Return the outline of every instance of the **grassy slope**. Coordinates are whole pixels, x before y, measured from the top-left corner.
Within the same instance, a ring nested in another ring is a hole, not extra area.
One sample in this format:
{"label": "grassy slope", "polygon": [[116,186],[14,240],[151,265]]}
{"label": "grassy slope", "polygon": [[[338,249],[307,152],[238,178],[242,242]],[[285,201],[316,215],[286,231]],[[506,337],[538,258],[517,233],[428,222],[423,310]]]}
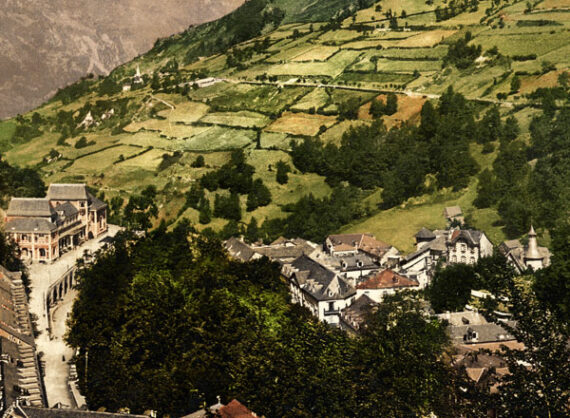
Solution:
{"label": "grassy slope", "polygon": [[[291,174],[288,186],[278,185],[268,167],[279,160],[290,161],[287,151],[291,140],[299,140],[299,134],[314,134],[321,124],[326,129],[320,136],[326,142],[339,143],[343,132],[351,126],[369,122],[365,104],[377,94],[343,90],[249,85],[230,82],[190,91],[188,98],[177,94],[156,94],[149,100],[150,88],[117,94],[129,100],[134,112],[132,121],[121,135],[110,135],[110,129],[92,129],[66,141],[72,146],[57,145],[58,133],[45,129],[46,134],[26,144],[10,144],[9,139],[15,128],[14,120],[0,123],[0,148],[12,164],[35,166],[55,148],[64,158],[40,167],[47,181],[84,181],[104,191],[108,197],[119,195],[126,197],[153,183],[160,191],[161,216],[174,219],[184,202],[183,194],[201,175],[224,164],[231,149],[246,148],[249,162],[272,191],[274,202],[243,217],[246,222],[253,215],[259,220],[283,215],[280,206],[295,201],[306,192],[323,196],[331,191],[322,178],[312,174]],[[266,52],[254,55],[241,70],[226,67],[226,54],[214,54],[182,67],[182,77],[200,70],[211,76],[252,80],[263,73],[278,75],[281,81],[305,77],[305,81],[343,83],[354,87],[391,89],[396,86],[427,93],[440,93],[450,85],[470,97],[494,97],[499,92],[508,92],[513,70],[536,71],[544,58],[556,63],[558,70],[542,76],[521,76],[523,91],[555,84],[558,72],[568,66],[570,15],[542,9],[539,13],[523,14],[524,4],[520,2],[495,11],[483,24],[479,23],[491,1],[481,1],[478,12],[464,13],[440,23],[430,11],[445,4],[437,0],[430,6],[421,0],[383,1],[381,13],[373,7],[358,12],[354,19],[345,19],[340,30],[324,31],[319,23],[311,25],[305,22],[326,22],[338,9],[354,2],[347,0],[309,2],[298,0],[276,0],[273,4],[286,11],[285,23],[275,31],[264,33],[261,38],[269,37],[271,45]],[[469,188],[459,192],[441,191],[435,194],[411,199],[402,207],[378,213],[343,230],[370,232],[406,251],[413,250],[413,234],[423,226],[444,227],[443,207],[458,204],[472,218],[475,226],[484,229],[496,244],[505,237],[495,222],[499,217],[493,209],[479,210],[473,207],[477,181],[474,177]],[[149,76],[174,56],[184,65],[189,50],[194,52],[201,42],[233,36],[230,17],[191,30],[161,42],[148,54],[116,70],[115,74],[130,76],[137,64]],[[474,37],[471,43],[483,45],[485,50],[497,44],[503,55],[525,53],[538,35],[541,39],[540,47],[532,49],[539,59],[528,61],[500,61],[463,71],[439,69],[450,42],[463,36],[468,29]],[[363,106],[359,116],[364,120],[337,122],[334,115],[338,104],[350,97],[358,97]],[[37,110],[45,117],[53,116],[60,110],[76,110],[101,98],[93,92],[65,106],[53,101]],[[399,26],[425,24],[431,27],[398,32],[382,30],[388,23],[382,13],[390,8],[399,16],[404,9],[409,17],[398,19]],[[182,150],[183,158],[165,170],[158,170],[163,154]],[[536,110],[525,108],[516,113],[524,134],[528,137],[528,123]],[[495,154],[483,155],[479,146],[472,146],[472,153],[482,168],[490,166]],[[560,23],[556,26],[519,26],[517,20],[552,19]],[[403,120],[417,121],[417,102],[401,101],[410,105],[401,112]],[[291,110],[308,113],[312,109],[334,113],[318,122],[320,116],[282,114]],[[192,168],[191,164],[198,154],[205,155],[207,168]],[[81,135],[96,144],[80,149],[72,147]],[[350,27],[355,23],[363,23],[376,29],[363,34]],[[379,201],[379,190],[364,201],[373,208]],[[256,150],[254,128],[261,128],[261,150]],[[183,214],[197,223],[198,213],[190,209]],[[498,26],[498,15],[506,16],[504,29]],[[223,226],[224,220],[214,220],[209,226],[216,228]],[[302,35],[297,39],[290,38],[296,29]],[[511,95],[508,99],[524,103],[520,97]],[[418,70],[421,76],[414,80],[413,71]],[[159,100],[164,100],[176,108],[171,109]],[[159,117],[150,117],[154,107]],[[241,48],[253,44],[248,40]],[[399,120],[387,121],[390,126]]]}

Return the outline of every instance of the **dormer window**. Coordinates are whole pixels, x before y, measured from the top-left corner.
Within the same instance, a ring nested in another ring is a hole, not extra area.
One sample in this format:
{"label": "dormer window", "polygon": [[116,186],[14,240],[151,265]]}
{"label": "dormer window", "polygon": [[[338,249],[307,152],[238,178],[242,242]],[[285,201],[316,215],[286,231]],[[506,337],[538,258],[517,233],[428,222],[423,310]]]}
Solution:
{"label": "dormer window", "polygon": [[363,267],[363,262],[360,260],[358,260],[356,264],[357,264],[357,267],[361,267],[359,268]]}

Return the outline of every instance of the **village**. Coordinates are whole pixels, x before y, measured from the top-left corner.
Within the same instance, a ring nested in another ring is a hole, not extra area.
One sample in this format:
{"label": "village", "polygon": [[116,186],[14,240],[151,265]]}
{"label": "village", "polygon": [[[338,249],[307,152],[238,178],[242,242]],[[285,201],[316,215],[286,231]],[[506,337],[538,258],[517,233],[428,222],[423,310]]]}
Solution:
{"label": "village", "polygon": [[[0,324],[0,335],[2,354],[2,410],[9,416],[28,416],[17,413],[18,408],[52,407],[77,408],[84,406],[84,401],[76,385],[74,367],[70,362],[74,352],[64,344],[65,323],[76,293],[76,260],[90,261],[92,252],[109,244],[119,229],[107,223],[107,205],[92,195],[85,184],[50,184],[45,198],[12,198],[6,211],[5,230],[8,236],[18,247],[20,256],[29,266],[31,294],[28,302],[21,272],[10,272],[0,267],[0,291],[2,295],[3,320]],[[446,207],[443,213],[448,227],[443,230],[420,229],[415,236],[416,251],[403,256],[398,249],[368,233],[329,235],[323,243],[314,243],[301,238],[280,238],[269,244],[244,242],[243,238],[235,237],[223,242],[228,255],[236,260],[247,262],[266,257],[280,265],[282,278],[288,283],[291,301],[308,309],[318,320],[356,336],[366,328],[366,318],[387,296],[406,290],[422,290],[429,286],[436,270],[451,264],[476,264],[481,258],[493,255],[494,245],[481,230],[462,229],[464,221],[461,207]],[[442,313],[436,316],[448,324],[449,335],[456,349],[455,360],[466,367],[469,377],[479,385],[493,384],[487,377],[491,369],[507,373],[504,361],[495,354],[470,356],[479,349],[497,350],[502,343],[511,348],[523,348],[513,335],[499,323],[489,322],[473,307],[467,305],[463,311]],[[526,246],[517,240],[503,242],[496,248],[519,274],[529,269],[538,270],[550,264],[550,251],[538,245],[536,232],[531,226]],[[228,405],[214,404],[212,411],[226,408],[252,412],[235,400]],[[505,312],[502,321],[510,326],[516,326]],[[474,297],[495,297],[483,292],[472,291]]]}

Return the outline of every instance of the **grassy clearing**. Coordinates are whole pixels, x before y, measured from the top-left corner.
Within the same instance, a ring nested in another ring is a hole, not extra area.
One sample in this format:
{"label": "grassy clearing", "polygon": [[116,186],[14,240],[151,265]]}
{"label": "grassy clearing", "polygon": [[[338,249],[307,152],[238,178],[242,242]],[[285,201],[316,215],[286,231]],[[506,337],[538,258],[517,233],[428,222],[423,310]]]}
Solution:
{"label": "grassy clearing", "polygon": [[328,60],[324,62],[306,63],[299,63],[293,62],[289,63],[279,64],[269,67],[267,73],[271,75],[322,76],[336,77],[342,73],[360,54],[358,51],[345,51],[343,50],[333,56]]}
{"label": "grassy clearing", "polygon": [[362,73],[348,72],[343,74],[335,80],[335,83],[339,83],[356,84],[361,83],[373,87],[385,87],[392,84],[406,84],[413,80],[413,76],[409,74],[381,73]]}
{"label": "grassy clearing", "polygon": [[458,31],[455,30],[432,30],[404,39],[399,42],[398,46],[403,48],[424,47],[433,47],[437,45],[443,41],[447,38],[453,35]]}
{"label": "grassy clearing", "polygon": [[269,121],[268,117],[262,114],[248,111],[240,111],[236,112],[230,112],[212,113],[208,114],[201,119],[199,122],[218,125],[249,128],[262,127],[266,126]]}
{"label": "grassy clearing", "polygon": [[0,151],[5,151],[11,147],[11,140],[15,132],[16,128],[16,124],[15,120],[11,119],[10,120],[2,121],[0,123]]}
{"label": "grassy clearing", "polygon": [[320,139],[325,143],[331,143],[336,145],[340,145],[342,139],[342,135],[350,128],[369,124],[368,122],[363,120],[357,120],[349,121],[351,120],[346,120],[336,124],[328,129],[324,133],[320,135]]}
{"label": "grassy clearing", "polygon": [[105,171],[104,169],[111,166],[120,159],[120,155],[126,158],[139,153],[142,151],[140,148],[127,145],[121,145],[121,146],[108,149],[101,151],[83,158],[76,159],[72,165],[65,171],[74,174],[81,174],[86,175]]}
{"label": "grassy clearing", "polygon": [[391,59],[378,59],[376,69],[380,72],[407,72],[412,73],[416,70],[423,72],[437,71],[441,69],[441,62],[432,60],[426,61],[422,61],[416,60],[412,61],[408,60],[402,60],[402,61]]}
{"label": "grassy clearing", "polygon": [[224,70],[226,66],[226,55],[215,55],[213,56],[201,59],[182,68],[186,70],[191,71],[199,71],[205,68],[209,72],[219,72]]}
{"label": "grassy clearing", "polygon": [[292,61],[300,62],[311,61],[325,61],[328,59],[339,50],[338,47],[330,46],[326,46],[320,45],[318,46],[314,46],[307,51],[293,58]]}
{"label": "grassy clearing", "polygon": [[328,31],[322,34],[317,40],[323,43],[342,43],[356,39],[362,36],[362,34],[355,30],[346,30],[342,29],[340,30]]}
{"label": "grassy clearing", "polygon": [[329,96],[323,88],[316,88],[303,97],[296,103],[290,108],[293,110],[303,111],[307,111],[312,108],[317,109],[323,106],[325,106],[329,98]]}
{"label": "grassy clearing", "polygon": [[213,107],[219,110],[232,111],[241,111],[246,109],[263,113],[280,113],[299,99],[311,90],[307,88],[289,87],[281,89],[271,86],[234,85],[231,89],[227,90],[223,96],[213,98],[211,102]]}
{"label": "grassy clearing", "polygon": [[164,150],[152,149],[139,156],[133,158],[127,159],[117,164],[122,167],[130,167],[137,168],[142,167],[149,170],[156,170],[161,163],[163,154],[165,153]]}
{"label": "grassy clearing", "polygon": [[192,137],[184,142],[184,150],[205,151],[227,150],[230,149],[242,148],[248,145],[256,139],[256,133],[252,130],[225,128],[225,127],[214,126],[207,129],[199,134]]}
{"label": "grassy clearing", "polygon": [[4,154],[7,160],[11,164],[16,165],[21,167],[34,165],[40,163],[44,156],[48,155],[51,149],[56,148],[57,139],[59,138],[59,134],[53,133],[45,134],[41,137],[41,142],[35,139],[29,142],[22,144],[16,144]]}
{"label": "grassy clearing", "polygon": [[183,103],[177,104],[174,110],[167,109],[159,112],[158,115],[162,117],[168,118],[172,122],[179,122],[189,124],[197,121],[206,114],[208,113],[209,108],[206,104],[198,102],[185,102]]}
{"label": "grassy clearing", "polygon": [[541,10],[546,9],[553,9],[570,8],[570,0],[545,0],[541,2],[534,8]]}
{"label": "grassy clearing", "polygon": [[294,135],[315,136],[317,135],[321,126],[330,127],[336,123],[336,116],[327,116],[315,114],[285,112],[282,117],[275,121],[265,129],[268,131],[285,133]]}
{"label": "grassy clearing", "polygon": [[315,48],[314,44],[304,43],[292,47],[288,47],[283,49],[278,53],[270,57],[266,62],[271,63],[279,63],[285,61],[290,61],[299,56],[301,56]]}
{"label": "grassy clearing", "polygon": [[568,46],[568,32],[543,33],[540,37],[540,42],[536,42],[536,34],[524,34],[518,33],[510,34],[507,32],[502,33],[497,30],[490,30],[480,33],[476,38],[474,43],[481,44],[485,51],[496,46],[502,54],[511,55],[523,55],[534,54],[541,56],[556,50],[560,48]]}
{"label": "grassy clearing", "polygon": [[126,132],[135,133],[142,131],[148,131],[158,133],[159,135],[163,135],[169,138],[177,138],[181,139],[188,138],[199,134],[207,129],[207,127],[201,126],[192,126],[179,124],[168,121],[170,120],[154,119],[149,119],[139,122],[134,122],[128,125],[124,129]]}
{"label": "grassy clearing", "polygon": [[282,150],[290,150],[290,136],[285,133],[277,132],[267,132],[263,131],[261,135],[260,142],[262,148],[266,149],[270,148],[274,148]]}

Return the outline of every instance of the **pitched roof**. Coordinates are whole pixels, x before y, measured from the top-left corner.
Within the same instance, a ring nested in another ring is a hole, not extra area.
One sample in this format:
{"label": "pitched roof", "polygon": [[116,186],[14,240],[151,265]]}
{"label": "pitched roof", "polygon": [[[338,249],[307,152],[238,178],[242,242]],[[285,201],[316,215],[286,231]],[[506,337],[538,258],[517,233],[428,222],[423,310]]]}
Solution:
{"label": "pitched roof", "polygon": [[44,198],[12,198],[10,202],[9,207],[6,213],[8,216],[31,217],[51,217],[54,213],[48,199]]}
{"label": "pitched roof", "polygon": [[459,216],[463,215],[462,214],[462,210],[460,206],[452,206],[450,207],[446,207],[444,210],[444,216],[447,218],[451,218]]}
{"label": "pitched roof", "polygon": [[480,245],[481,238],[483,234],[481,231],[473,230],[455,230],[452,234],[450,241],[451,245],[455,243],[459,240],[463,240],[472,246],[476,246]]}
{"label": "pitched roof", "polygon": [[386,269],[381,272],[372,275],[356,286],[357,289],[383,289],[394,288],[415,287],[419,287],[419,282],[414,279],[412,279],[394,272],[390,269]]}
{"label": "pitched roof", "polygon": [[54,209],[58,214],[58,216],[61,211],[65,217],[68,218],[77,215],[79,212],[75,206],[68,202],[64,203],[56,206]]}
{"label": "pitched roof", "polygon": [[218,410],[217,415],[223,418],[243,418],[256,417],[257,415],[255,414],[237,400],[235,399],[229,403]]}
{"label": "pitched roof", "polygon": [[251,260],[256,252],[245,243],[238,238],[232,237],[225,242],[224,246],[230,255],[231,256],[242,261],[246,262]]}
{"label": "pitched roof", "polygon": [[344,299],[355,293],[355,289],[343,279],[339,277],[334,273],[304,254],[291,263],[291,267],[298,271],[293,273],[297,279],[302,289],[306,291],[318,300],[327,300]]}
{"label": "pitched roof", "polygon": [[89,209],[92,210],[98,210],[107,207],[107,204],[99,199],[95,197],[90,193],[88,193],[88,197],[90,202],[90,206]]}
{"label": "pitched roof", "polygon": [[54,223],[43,218],[21,218],[19,219],[14,219],[6,223],[5,227],[5,231],[9,233],[12,232],[50,232],[58,228]]}
{"label": "pitched roof", "polygon": [[423,226],[417,234],[416,232],[415,238],[424,239],[435,239],[436,237],[436,235],[430,230],[424,227]]}
{"label": "pitched roof", "polygon": [[87,188],[85,184],[50,184],[48,189],[47,196],[49,200],[88,200],[88,193]]}
{"label": "pitched roof", "polygon": [[[513,340],[516,338],[500,325],[495,323],[488,323],[484,324],[473,324],[458,326],[450,326],[449,329],[452,341],[463,344],[478,343],[485,343],[505,341]],[[477,338],[471,340],[464,338],[470,333],[477,333]],[[506,322],[511,326],[515,326],[517,324],[513,321]]]}
{"label": "pitched roof", "polygon": [[357,299],[349,306],[345,308],[341,311],[341,317],[342,321],[353,329],[358,330],[361,326],[365,319],[367,314],[370,312],[373,307],[378,305],[378,303],[374,301],[366,295],[364,294]]}

